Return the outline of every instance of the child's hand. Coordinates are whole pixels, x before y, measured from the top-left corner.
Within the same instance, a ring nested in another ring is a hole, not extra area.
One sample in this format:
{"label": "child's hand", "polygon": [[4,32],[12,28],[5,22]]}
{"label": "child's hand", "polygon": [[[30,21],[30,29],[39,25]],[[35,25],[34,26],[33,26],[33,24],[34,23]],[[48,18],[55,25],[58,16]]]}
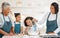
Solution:
{"label": "child's hand", "polygon": [[11,36],[15,35],[11,32],[8,34]]}
{"label": "child's hand", "polygon": [[34,22],[38,22],[38,20],[34,18],[33,19],[32,21]]}
{"label": "child's hand", "polygon": [[9,34],[5,34],[4,36],[11,36]]}
{"label": "child's hand", "polygon": [[23,34],[18,34],[19,36],[23,36]]}

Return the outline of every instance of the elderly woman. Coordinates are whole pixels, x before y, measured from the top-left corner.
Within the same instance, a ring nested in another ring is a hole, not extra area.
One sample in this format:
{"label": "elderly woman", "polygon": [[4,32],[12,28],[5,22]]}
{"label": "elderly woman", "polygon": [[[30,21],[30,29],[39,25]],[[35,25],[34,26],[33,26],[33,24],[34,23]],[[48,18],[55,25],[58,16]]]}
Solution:
{"label": "elderly woman", "polygon": [[3,35],[9,36],[13,35],[12,30],[11,32],[12,28],[12,22],[10,17],[9,16],[10,12],[9,14],[10,10],[10,4],[6,2],[2,3],[2,13],[0,15],[0,38],[2,38]]}

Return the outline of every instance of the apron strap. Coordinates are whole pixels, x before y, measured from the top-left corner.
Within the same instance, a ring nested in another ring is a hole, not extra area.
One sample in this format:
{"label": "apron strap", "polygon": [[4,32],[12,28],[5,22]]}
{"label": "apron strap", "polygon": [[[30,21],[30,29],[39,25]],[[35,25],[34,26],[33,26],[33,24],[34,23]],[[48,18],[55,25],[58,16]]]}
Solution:
{"label": "apron strap", "polygon": [[47,18],[47,21],[49,17],[51,13],[50,12]]}
{"label": "apron strap", "polygon": [[58,12],[56,15],[56,21],[58,17]]}

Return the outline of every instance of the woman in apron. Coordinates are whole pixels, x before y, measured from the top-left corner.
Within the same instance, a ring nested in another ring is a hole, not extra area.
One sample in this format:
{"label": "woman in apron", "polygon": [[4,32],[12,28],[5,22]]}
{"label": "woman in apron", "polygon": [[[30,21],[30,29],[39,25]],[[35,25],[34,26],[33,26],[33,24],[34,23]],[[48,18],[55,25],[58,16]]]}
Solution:
{"label": "woman in apron", "polygon": [[[40,22],[39,23],[39,24],[43,24],[46,20],[46,28],[47,26],[46,33],[49,34],[56,34],[60,35],[60,16],[59,18],[60,13],[58,13],[59,11],[59,5],[55,2],[53,2],[50,7],[50,12],[48,14],[47,12],[45,16],[44,14],[44,16]],[[33,19],[33,21],[36,21],[36,19]]]}
{"label": "woman in apron", "polygon": [[6,2],[2,3],[2,13],[0,15],[0,38],[2,38],[3,35],[10,36],[14,34],[11,32],[12,27],[12,23],[10,17],[9,16],[10,8],[10,4]]}

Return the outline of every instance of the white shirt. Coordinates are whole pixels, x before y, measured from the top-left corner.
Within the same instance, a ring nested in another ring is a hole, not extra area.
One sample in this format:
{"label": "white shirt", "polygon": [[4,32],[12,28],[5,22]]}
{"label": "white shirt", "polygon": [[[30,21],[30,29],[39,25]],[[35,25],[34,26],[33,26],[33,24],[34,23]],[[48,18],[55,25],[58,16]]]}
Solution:
{"label": "white shirt", "polygon": [[10,20],[9,16],[4,16],[4,18],[3,20],[6,19],[4,20],[9,22]]}
{"label": "white shirt", "polygon": [[36,30],[33,29],[35,29],[33,24],[32,27],[29,27],[28,32],[29,35],[38,35],[39,34],[39,30],[36,24]]}
{"label": "white shirt", "polygon": [[[0,28],[2,28],[4,24],[4,20],[5,17],[5,21],[10,21],[11,19],[9,15],[8,16],[4,16],[4,17],[3,19],[3,16],[0,12]],[[9,20],[9,18],[10,18],[10,19]]]}
{"label": "white shirt", "polygon": [[[53,32],[57,33],[60,32],[60,16],[59,18],[60,13],[58,13],[57,20],[58,28]],[[41,20],[37,23],[42,24],[47,21],[47,18],[49,14],[49,13],[50,12],[46,13],[42,19],[43,20]],[[51,13],[48,19],[50,21],[57,19],[56,18],[56,14],[53,14]]]}

